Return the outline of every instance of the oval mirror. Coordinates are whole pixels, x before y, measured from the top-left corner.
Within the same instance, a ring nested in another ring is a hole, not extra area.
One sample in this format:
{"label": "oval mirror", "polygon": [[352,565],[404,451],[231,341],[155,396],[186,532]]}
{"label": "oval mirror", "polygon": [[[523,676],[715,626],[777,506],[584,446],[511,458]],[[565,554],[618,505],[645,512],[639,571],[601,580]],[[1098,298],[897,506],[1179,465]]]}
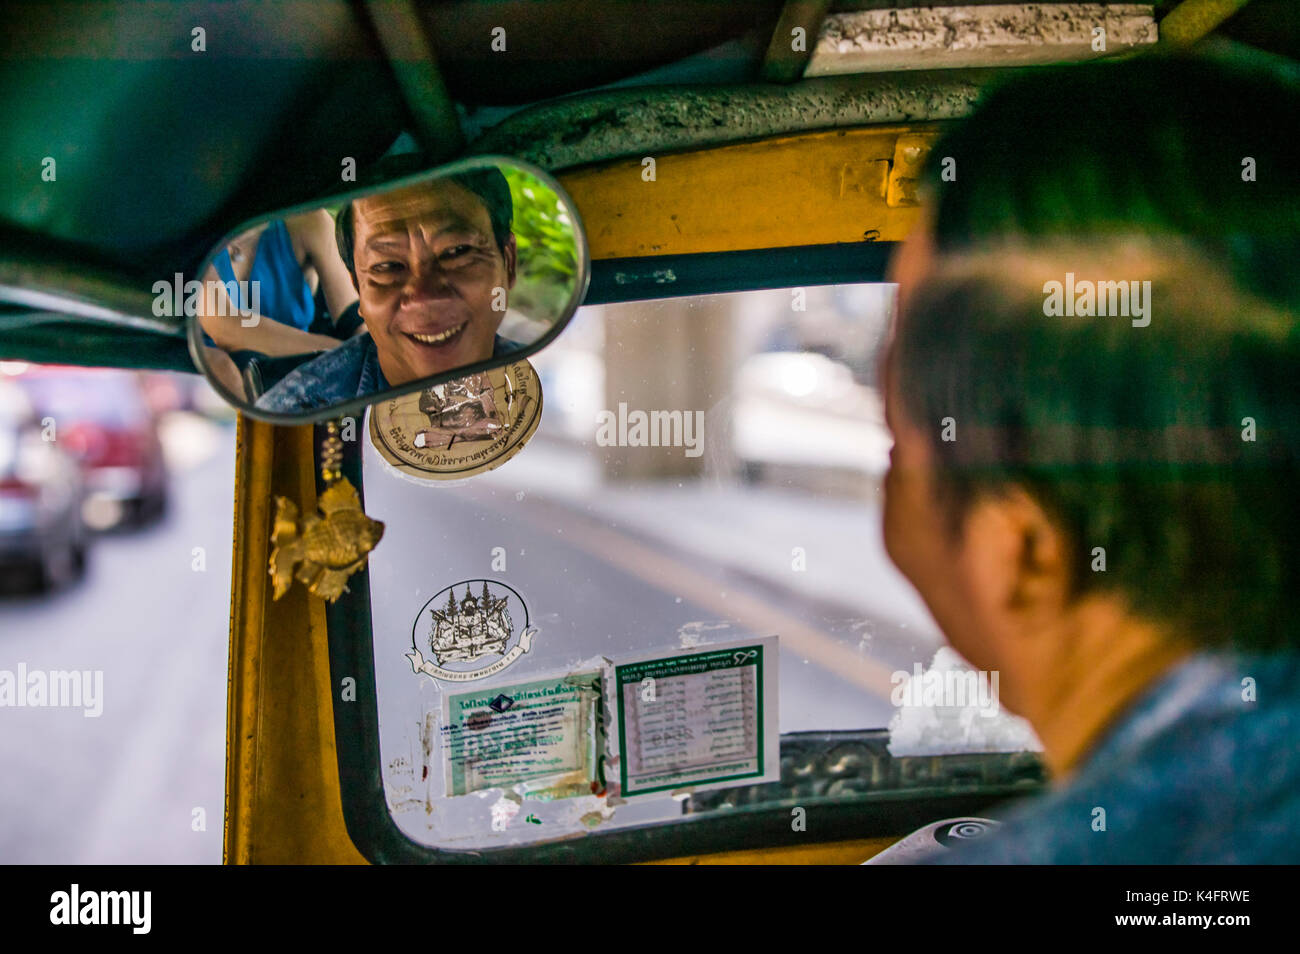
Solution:
{"label": "oval mirror", "polygon": [[[228,236],[206,259],[183,307],[189,318],[189,346],[199,368],[230,403],[250,415],[279,423],[300,423],[332,417],[384,399],[519,361],[538,351],[557,336],[582,302],[589,276],[588,249],[576,207],[560,185],[543,170],[512,158],[476,157],[411,176],[407,156],[382,161],[353,190],[309,207],[298,207],[250,223]],[[385,184],[365,188],[366,178]]]}

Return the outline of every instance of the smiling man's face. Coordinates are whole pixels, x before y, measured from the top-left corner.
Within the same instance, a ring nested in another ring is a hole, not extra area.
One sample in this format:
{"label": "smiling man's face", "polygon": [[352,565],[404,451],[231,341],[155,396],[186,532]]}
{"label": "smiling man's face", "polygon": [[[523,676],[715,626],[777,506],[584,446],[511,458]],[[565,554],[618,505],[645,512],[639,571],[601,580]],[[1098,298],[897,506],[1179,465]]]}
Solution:
{"label": "smiling man's face", "polygon": [[506,296],[515,279],[515,241],[512,234],[503,249],[496,244],[487,207],[478,196],[447,179],[358,200],[354,204],[354,261],[360,313],[377,348],[380,365],[389,384],[397,386],[488,359],[492,355],[496,331],[505,313]]}

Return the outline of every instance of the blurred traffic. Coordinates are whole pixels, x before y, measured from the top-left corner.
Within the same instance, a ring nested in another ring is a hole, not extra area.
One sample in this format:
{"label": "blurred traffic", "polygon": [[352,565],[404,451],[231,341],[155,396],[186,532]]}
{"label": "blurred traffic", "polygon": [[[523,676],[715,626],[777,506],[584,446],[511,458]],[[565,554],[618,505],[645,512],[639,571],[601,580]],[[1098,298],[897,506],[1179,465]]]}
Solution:
{"label": "blurred traffic", "polygon": [[[229,419],[230,413],[198,376],[35,365],[7,360],[0,363],[0,591],[53,593],[74,584],[84,573],[96,535],[109,531],[132,532],[160,522],[167,512],[171,490],[164,434],[190,414]],[[182,444],[172,448],[172,456],[186,454]]]}
{"label": "blurred traffic", "polygon": [[38,414],[22,387],[10,380],[0,379],[0,571],[6,584],[15,582],[33,589],[51,589],[71,582],[83,572],[89,535],[82,517],[86,500],[83,469],[73,456],[51,441],[43,440]]}

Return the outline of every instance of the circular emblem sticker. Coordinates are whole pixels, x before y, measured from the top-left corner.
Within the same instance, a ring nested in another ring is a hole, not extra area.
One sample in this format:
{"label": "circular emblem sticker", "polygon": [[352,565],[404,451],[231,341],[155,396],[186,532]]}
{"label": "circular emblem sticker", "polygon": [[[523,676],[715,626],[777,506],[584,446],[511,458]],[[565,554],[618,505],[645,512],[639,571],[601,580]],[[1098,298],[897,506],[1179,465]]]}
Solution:
{"label": "circular emblem sticker", "polygon": [[518,592],[501,582],[479,579],[459,582],[440,591],[422,606],[412,626],[412,651],[406,655],[415,673],[422,672],[434,678],[455,682],[471,681],[499,673],[529,650],[537,630],[530,626],[526,604]]}
{"label": "circular emblem sticker", "polygon": [[369,433],[372,443],[386,463],[402,474],[421,480],[455,480],[491,470],[513,457],[536,431],[542,410],[541,382],[529,361],[522,361],[375,404],[370,415]]}

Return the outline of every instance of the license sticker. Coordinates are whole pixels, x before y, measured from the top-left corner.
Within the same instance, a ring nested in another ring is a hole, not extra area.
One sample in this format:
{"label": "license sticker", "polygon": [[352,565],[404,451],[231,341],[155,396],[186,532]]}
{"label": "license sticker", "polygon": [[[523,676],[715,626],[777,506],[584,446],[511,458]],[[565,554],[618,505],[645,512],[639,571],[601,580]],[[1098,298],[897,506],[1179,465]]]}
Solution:
{"label": "license sticker", "polygon": [[543,800],[604,793],[604,742],[601,717],[602,679],[600,672],[591,671],[449,695],[446,699],[441,739],[447,773],[446,786],[449,797],[492,788],[514,789],[532,799]]}
{"label": "license sticker", "polygon": [[777,638],[769,637],[730,644],[706,646],[692,652],[650,657],[613,666],[618,722],[621,793],[623,797],[697,785],[715,788],[779,780],[779,728],[777,702]]}

